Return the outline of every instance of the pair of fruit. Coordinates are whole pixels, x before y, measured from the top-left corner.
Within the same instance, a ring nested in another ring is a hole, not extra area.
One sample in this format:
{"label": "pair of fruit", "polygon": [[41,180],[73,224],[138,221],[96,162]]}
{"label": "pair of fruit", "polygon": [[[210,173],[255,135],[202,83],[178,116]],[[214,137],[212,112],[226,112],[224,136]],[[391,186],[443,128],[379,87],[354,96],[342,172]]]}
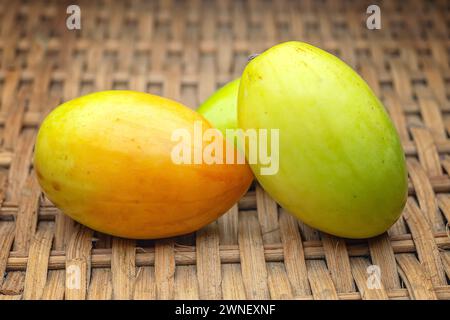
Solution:
{"label": "pair of fruit", "polygon": [[[34,165],[41,186],[51,201],[74,219],[96,230],[128,238],[157,238],[177,235],[194,231],[214,220],[229,209],[247,190],[253,178],[249,166],[240,164],[176,164],[171,157],[174,145],[173,132],[180,129],[195,136],[193,122],[200,121],[204,129],[211,128],[210,122],[223,132],[226,128],[279,129],[279,171],[271,175],[261,175],[261,162],[249,164],[259,183],[281,206],[306,223],[325,232],[344,237],[361,238],[374,236],[387,230],[401,214],[407,195],[407,176],[403,151],[398,136],[383,106],[365,82],[349,67],[336,57],[308,44],[297,42],[288,42],[274,46],[249,62],[241,77],[218,91],[195,112],[173,101],[152,95],[127,91],[99,92],[72,100],[55,109],[42,124],[37,140]],[[199,147],[189,142],[186,148],[193,152]]]}

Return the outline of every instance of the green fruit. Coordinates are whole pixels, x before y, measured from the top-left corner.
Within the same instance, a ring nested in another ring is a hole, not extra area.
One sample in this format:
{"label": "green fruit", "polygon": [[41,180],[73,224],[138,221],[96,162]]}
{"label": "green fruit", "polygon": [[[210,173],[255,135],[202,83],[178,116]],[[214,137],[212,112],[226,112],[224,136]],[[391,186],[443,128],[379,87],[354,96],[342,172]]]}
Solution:
{"label": "green fruit", "polygon": [[407,196],[407,174],[404,155],[397,133],[382,104],[362,78],[341,60],[327,52],[305,43],[287,42],[272,47],[248,63],[242,75],[238,98],[238,124],[242,129],[256,128],[279,129],[279,171],[273,175],[260,175],[261,163],[251,164],[253,172],[264,189],[282,206],[307,224],[328,233],[349,238],[367,238],[383,233],[398,219],[404,207]]}
{"label": "green fruit", "polygon": [[238,78],[228,83],[213,94],[196,110],[201,114],[215,127],[221,131],[224,136],[226,134],[225,129],[237,129],[237,98],[240,79]]}

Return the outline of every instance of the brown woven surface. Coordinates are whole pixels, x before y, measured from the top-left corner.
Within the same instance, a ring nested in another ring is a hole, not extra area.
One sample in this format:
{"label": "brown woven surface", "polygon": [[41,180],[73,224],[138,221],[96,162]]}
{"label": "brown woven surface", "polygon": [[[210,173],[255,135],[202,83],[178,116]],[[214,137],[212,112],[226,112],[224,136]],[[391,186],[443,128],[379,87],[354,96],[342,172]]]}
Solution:
{"label": "brown woven surface", "polygon": [[[199,1],[89,1],[81,2],[82,31],[68,31],[65,26],[67,2],[59,1],[9,1],[0,1],[0,276],[0,299],[170,299],[174,298],[213,299],[253,298],[350,299],[450,299],[450,240],[448,228],[450,217],[450,39],[449,1],[369,1]],[[225,216],[195,234],[159,241],[130,241],[96,233],[73,222],[41,195],[31,165],[34,140],[38,126],[46,113],[61,102],[89,92],[107,89],[132,89],[160,94],[181,101],[193,109],[219,86],[239,75],[249,55],[282,41],[294,39],[310,42],[334,53],[358,70],[384,102],[400,134],[407,156],[410,181],[408,202],[402,218],[384,235],[375,239],[356,241],[343,240],[312,230],[285,213],[258,187],[254,188]],[[372,2],[380,3],[382,11],[382,29],[372,31],[365,28],[366,8]],[[382,289],[368,290],[366,267],[372,264],[381,267]],[[71,285],[72,271],[81,269],[79,287]]]}

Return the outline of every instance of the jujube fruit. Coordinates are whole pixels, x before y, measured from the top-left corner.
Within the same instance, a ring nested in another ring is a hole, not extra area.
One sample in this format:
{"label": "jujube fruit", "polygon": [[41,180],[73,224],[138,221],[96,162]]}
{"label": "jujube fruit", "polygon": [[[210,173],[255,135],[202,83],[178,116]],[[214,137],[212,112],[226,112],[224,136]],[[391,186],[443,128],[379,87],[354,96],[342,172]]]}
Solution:
{"label": "jujube fruit", "polygon": [[232,81],[231,81],[216,91],[201,104],[197,110],[201,114],[215,127],[221,131],[225,136],[226,132],[226,129],[237,129],[237,96],[239,88],[240,79],[238,78]]}
{"label": "jujube fruit", "polygon": [[407,175],[404,153],[397,133],[382,104],[362,78],[340,59],[320,49],[304,43],[294,41],[276,45],[250,61],[246,67],[241,78],[238,101],[238,126],[244,129],[256,128],[279,129],[279,171],[273,175],[260,175],[261,163],[251,164],[252,169],[259,182],[268,193],[288,211],[309,225],[325,232],[339,236],[353,238],[363,238],[377,235],[387,230],[399,217],[404,207],[407,195]]}
{"label": "jujube fruit", "polygon": [[[212,126],[200,115],[177,102],[150,94],[130,91],[105,91],[87,95],[64,103],[51,112],[42,124],[36,141],[34,164],[39,182],[48,198],[65,213],[77,221],[99,231],[126,238],[157,238],[173,236],[192,232],[211,222],[227,211],[246,191],[253,177],[248,165],[228,164],[176,164],[172,161],[171,152],[176,143],[170,138],[174,130],[183,128],[192,133],[195,121],[200,121],[205,130]],[[192,150],[197,147],[192,144],[188,147]]]}

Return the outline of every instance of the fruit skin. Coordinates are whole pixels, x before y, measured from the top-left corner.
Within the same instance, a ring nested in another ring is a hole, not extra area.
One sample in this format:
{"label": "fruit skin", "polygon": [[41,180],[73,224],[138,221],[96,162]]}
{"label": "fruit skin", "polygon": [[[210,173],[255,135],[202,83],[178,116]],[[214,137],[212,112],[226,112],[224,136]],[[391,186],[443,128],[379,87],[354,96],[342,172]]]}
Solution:
{"label": "fruit skin", "polygon": [[251,165],[253,172],[264,189],[287,210],[307,224],[327,233],[350,238],[363,238],[375,236],[384,232],[398,219],[404,207],[407,196],[407,174],[404,154],[398,135],[383,106],[366,83],[348,66],[336,57],[316,47],[303,43],[293,41],[274,46],[248,63],[242,75],[238,99],[238,125],[244,129],[253,128],[279,128],[280,149],[278,174],[260,176],[259,164]]}
{"label": "fruit skin", "polygon": [[210,128],[210,124],[200,115],[177,102],[149,94],[130,91],[105,91],[91,94],[66,102],[51,112],[42,124],[36,142],[34,164],[40,185],[50,200],[65,213],[77,221],[99,231],[126,238],[157,238],[173,236],[192,232],[213,221],[229,209],[247,190],[253,177],[250,168],[246,165],[209,165],[205,164],[189,165],[176,165],[171,160],[171,151],[176,142],[170,140],[174,129],[185,128],[193,135],[193,121],[202,121],[203,129]]}
{"label": "fruit skin", "polygon": [[225,129],[234,129],[238,128],[237,123],[237,101],[240,79],[239,77],[223,86],[207,99],[196,111],[201,114],[215,127],[221,131],[224,136],[226,134]]}

